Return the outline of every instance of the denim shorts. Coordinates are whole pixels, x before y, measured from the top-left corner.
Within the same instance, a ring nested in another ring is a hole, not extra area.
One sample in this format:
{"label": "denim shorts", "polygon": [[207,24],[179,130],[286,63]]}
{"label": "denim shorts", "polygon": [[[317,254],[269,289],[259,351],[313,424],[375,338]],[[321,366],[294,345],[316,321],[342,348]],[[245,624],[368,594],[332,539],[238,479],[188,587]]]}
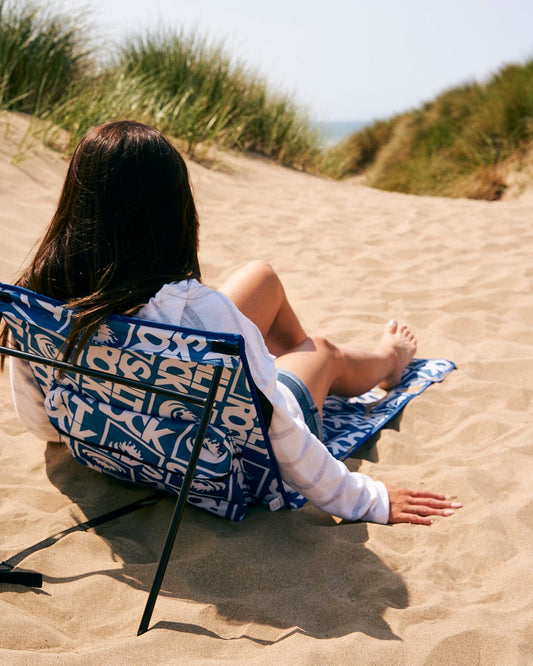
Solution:
{"label": "denim shorts", "polygon": [[296,399],[302,411],[304,418],[306,424],[310,430],[319,440],[323,441],[324,435],[322,420],[321,415],[307,387],[300,378],[288,370],[281,368],[277,368],[278,380],[289,389]]}

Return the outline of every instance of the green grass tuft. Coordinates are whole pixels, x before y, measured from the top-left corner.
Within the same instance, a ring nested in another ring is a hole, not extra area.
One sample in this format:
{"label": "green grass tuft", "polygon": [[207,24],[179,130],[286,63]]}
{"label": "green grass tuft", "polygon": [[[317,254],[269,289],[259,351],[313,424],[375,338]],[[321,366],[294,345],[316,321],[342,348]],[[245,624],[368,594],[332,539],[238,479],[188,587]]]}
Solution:
{"label": "green grass tuft", "polygon": [[220,145],[260,153],[284,163],[308,165],[318,152],[319,136],[306,114],[287,96],[271,92],[263,79],[229,57],[221,44],[212,45],[197,35],[160,30],[131,37],[120,47],[116,69],[124,74],[153,84],[152,113],[164,131],[184,139],[191,145],[213,141]]}
{"label": "green grass tuft", "polygon": [[328,170],[337,177],[365,173],[368,185],[384,189],[418,194],[478,198],[492,200],[501,198],[506,186],[505,179],[506,165],[510,158],[527,149],[533,139],[533,60],[521,65],[507,65],[484,84],[472,83],[448,90],[421,108],[386,121],[380,121],[349,138],[336,148],[332,162],[338,171]]}
{"label": "green grass tuft", "polygon": [[38,114],[53,107],[67,94],[72,81],[84,76],[88,66],[88,50],[79,25],[79,16],[68,17],[56,14],[50,9],[32,2],[21,3],[0,0],[0,107],[7,110],[14,110],[32,114]]}
{"label": "green grass tuft", "polygon": [[163,131],[181,140],[187,151],[192,155],[200,144],[235,148],[259,153],[283,163],[302,168],[312,168],[320,152],[320,137],[307,114],[288,96],[271,91],[264,80],[227,55],[222,44],[213,45],[199,35],[160,29],[131,36],[113,51],[105,65],[101,65],[90,45],[86,17],[78,16],[70,17],[53,9],[51,5],[40,5],[30,0],[20,2],[0,0],[0,109],[27,112],[69,131],[73,147],[91,126],[117,118],[135,119],[155,125]]}

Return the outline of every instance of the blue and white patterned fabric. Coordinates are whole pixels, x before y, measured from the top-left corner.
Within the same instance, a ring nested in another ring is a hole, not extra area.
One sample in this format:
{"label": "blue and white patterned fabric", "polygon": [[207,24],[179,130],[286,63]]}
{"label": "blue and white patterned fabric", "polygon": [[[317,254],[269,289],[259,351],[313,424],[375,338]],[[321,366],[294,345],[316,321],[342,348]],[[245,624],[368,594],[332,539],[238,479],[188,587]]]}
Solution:
{"label": "blue and white patterned fabric", "polygon": [[[250,503],[263,503],[274,509],[283,507],[298,508],[306,502],[305,498],[283,485],[271,447],[257,391],[250,375],[242,336],[198,331],[114,315],[103,325],[77,359],[79,365],[166,389],[179,391],[198,398],[206,398],[215,366],[223,367],[220,387],[188,499],[190,503],[227,518],[242,520]],[[43,393],[48,417],[76,459],[91,468],[121,478],[178,493],[188,461],[202,407],[183,403],[174,398],[158,396],[139,386],[134,388],[69,372],[60,375],[51,367],[30,363],[33,373]],[[441,360],[416,360],[405,370],[400,386],[386,393],[377,389],[353,400],[330,396],[324,408],[325,444],[336,458],[345,459],[364,443],[413,398],[435,381],[442,381],[454,367],[452,362]],[[52,359],[61,359],[61,350],[68,332],[73,312],[62,303],[21,288],[0,284],[0,309],[17,344],[22,350]]]}
{"label": "blue and white patterned fabric", "polygon": [[441,382],[456,367],[451,361],[440,359],[413,359],[403,373],[400,384],[388,391],[376,388],[360,396],[352,398],[344,398],[337,396],[329,396],[324,407],[323,418],[324,433],[328,448],[337,459],[344,460],[355,450],[361,446],[399,412],[411,400],[435,382]]}

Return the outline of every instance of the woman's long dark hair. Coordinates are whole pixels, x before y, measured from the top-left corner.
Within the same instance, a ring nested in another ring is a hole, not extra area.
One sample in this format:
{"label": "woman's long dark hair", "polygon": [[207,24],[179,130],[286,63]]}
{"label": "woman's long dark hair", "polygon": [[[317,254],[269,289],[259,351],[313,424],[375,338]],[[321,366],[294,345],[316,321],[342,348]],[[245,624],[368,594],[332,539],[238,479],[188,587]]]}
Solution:
{"label": "woman's long dark hair", "polygon": [[33,260],[16,284],[63,301],[76,310],[71,331],[65,346],[65,358],[73,358],[109,314],[133,314],[167,282],[200,277],[198,258],[198,218],[189,182],[187,168],[180,154],[158,130],[137,122],[117,121],[92,128],[81,141],[74,152],[55,214]]}

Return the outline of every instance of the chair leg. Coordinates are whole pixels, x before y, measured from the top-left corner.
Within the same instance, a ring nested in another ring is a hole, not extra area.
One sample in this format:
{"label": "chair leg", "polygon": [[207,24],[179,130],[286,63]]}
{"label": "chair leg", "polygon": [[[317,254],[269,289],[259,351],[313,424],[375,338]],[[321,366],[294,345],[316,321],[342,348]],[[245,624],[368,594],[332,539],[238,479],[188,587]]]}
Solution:
{"label": "chair leg", "polygon": [[191,455],[169,527],[166,540],[163,549],[137,634],[141,635],[147,631],[157,598],[180,525],[186,502],[197,464],[211,415],[222,372],[222,367],[216,366],[213,373],[212,383],[205,403]]}

